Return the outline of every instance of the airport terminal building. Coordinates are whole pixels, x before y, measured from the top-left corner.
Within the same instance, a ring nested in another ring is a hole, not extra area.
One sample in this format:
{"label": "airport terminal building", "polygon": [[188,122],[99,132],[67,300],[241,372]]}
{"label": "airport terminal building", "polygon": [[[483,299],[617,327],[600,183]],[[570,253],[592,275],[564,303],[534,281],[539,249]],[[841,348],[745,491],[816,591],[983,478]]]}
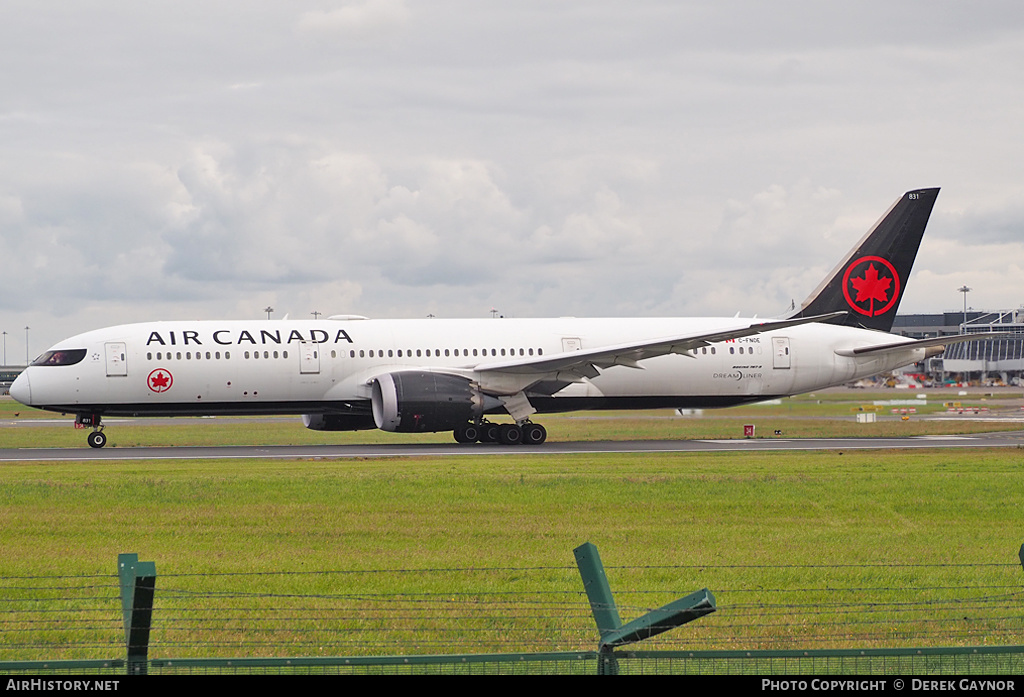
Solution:
{"label": "airport terminal building", "polygon": [[891,332],[916,339],[960,334],[997,332],[1005,336],[949,346],[942,355],[928,359],[922,368],[932,379],[941,380],[953,378],[962,381],[1001,381],[1006,384],[1020,385],[1024,376],[1024,307],[1015,310],[996,312],[946,312],[941,314],[897,315]]}

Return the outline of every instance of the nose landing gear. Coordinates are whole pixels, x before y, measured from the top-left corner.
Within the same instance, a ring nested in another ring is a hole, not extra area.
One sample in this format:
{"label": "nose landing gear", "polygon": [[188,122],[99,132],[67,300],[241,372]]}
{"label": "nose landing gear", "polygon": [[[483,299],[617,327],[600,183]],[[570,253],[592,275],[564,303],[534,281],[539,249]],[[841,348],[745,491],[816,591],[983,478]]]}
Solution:
{"label": "nose landing gear", "polygon": [[107,438],[103,432],[103,428],[101,424],[101,416],[98,414],[77,414],[75,421],[75,428],[83,428],[90,426],[94,429],[88,434],[87,439],[88,445],[93,448],[101,448],[105,446]]}

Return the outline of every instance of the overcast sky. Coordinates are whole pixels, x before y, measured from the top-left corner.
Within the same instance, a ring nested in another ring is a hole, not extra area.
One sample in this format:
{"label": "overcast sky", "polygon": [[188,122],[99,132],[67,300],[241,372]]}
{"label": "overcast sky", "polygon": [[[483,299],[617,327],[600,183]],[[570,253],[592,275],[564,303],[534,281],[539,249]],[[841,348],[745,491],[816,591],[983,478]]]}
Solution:
{"label": "overcast sky", "polygon": [[5,0],[0,23],[0,328],[6,331],[8,362],[24,361],[26,324],[32,357],[67,335],[111,324],[158,319],[260,318],[273,305],[276,317],[309,318],[312,311],[387,317],[487,317],[492,307],[509,316],[776,315],[805,297],[869,226],[908,188],[943,187],[900,312],[933,312],[960,308],[959,285],[970,285],[969,305],[991,310],[1024,304],[1024,4],[1016,2],[620,1],[361,0],[326,2],[58,2]]}

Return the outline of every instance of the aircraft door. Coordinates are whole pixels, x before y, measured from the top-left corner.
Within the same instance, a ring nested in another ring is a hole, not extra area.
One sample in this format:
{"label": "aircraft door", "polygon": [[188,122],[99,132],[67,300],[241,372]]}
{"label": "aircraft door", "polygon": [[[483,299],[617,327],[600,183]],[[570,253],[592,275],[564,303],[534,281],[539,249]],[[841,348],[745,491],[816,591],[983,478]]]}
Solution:
{"label": "aircraft door", "polygon": [[109,377],[122,376],[127,376],[126,351],[126,343],[122,342],[109,342],[105,344],[106,374]]}
{"label": "aircraft door", "polygon": [[582,349],[582,344],[580,338],[568,337],[562,337],[562,348],[564,352],[578,351]]}
{"label": "aircraft door", "polygon": [[305,342],[300,345],[299,355],[300,353],[300,374],[319,374],[320,370],[319,344]]}
{"label": "aircraft door", "polygon": [[787,369],[791,368],[792,357],[791,354],[790,339],[786,337],[772,337],[773,357],[773,367],[776,369]]}

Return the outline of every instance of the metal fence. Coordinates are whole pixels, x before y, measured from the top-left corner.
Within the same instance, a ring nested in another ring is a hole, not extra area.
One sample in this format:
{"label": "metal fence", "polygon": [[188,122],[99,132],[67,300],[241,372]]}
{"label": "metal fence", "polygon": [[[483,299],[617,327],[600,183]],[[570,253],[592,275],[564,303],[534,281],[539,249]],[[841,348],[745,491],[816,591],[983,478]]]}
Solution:
{"label": "metal fence", "polygon": [[[662,589],[624,591],[613,597],[595,548],[589,547],[592,565],[584,565],[586,545],[577,548],[580,577],[572,584],[571,568],[402,570],[402,591],[372,591],[359,585],[362,575],[394,574],[394,570],[268,574],[168,574],[157,581],[155,565],[121,554],[118,575],[0,577],[0,675],[273,674],[570,674],[801,675],[1024,675],[1024,647],[1016,645],[1024,629],[1019,571],[1013,564],[912,566],[887,570],[878,585],[879,566],[778,567],[792,577],[787,588],[727,589],[732,601],[719,608],[707,590],[662,605],[673,596]],[[514,590],[516,582],[535,573],[556,580],[551,591]],[[926,568],[934,585],[893,584],[892,575],[921,574]],[[467,590],[481,574],[501,576],[500,584],[487,582],[488,591]],[[643,567],[659,573],[676,573],[678,567]],[[449,590],[428,590],[442,576]],[[828,580],[815,582],[811,575],[825,573]],[[634,619],[620,623],[619,611]],[[278,657],[287,651],[300,657]],[[848,574],[853,582],[839,583]]]}
{"label": "metal fence", "polygon": [[[291,658],[177,659],[150,659],[146,672],[150,675],[271,675],[276,674],[305,675],[357,674],[368,675],[592,675],[597,674],[642,675],[729,675],[752,676],[876,675],[1024,675],[1024,646],[891,649],[864,649],[752,651],[617,651],[613,653],[578,652]],[[0,662],[0,675],[89,675],[106,676],[127,674],[127,660],[109,660]]]}

